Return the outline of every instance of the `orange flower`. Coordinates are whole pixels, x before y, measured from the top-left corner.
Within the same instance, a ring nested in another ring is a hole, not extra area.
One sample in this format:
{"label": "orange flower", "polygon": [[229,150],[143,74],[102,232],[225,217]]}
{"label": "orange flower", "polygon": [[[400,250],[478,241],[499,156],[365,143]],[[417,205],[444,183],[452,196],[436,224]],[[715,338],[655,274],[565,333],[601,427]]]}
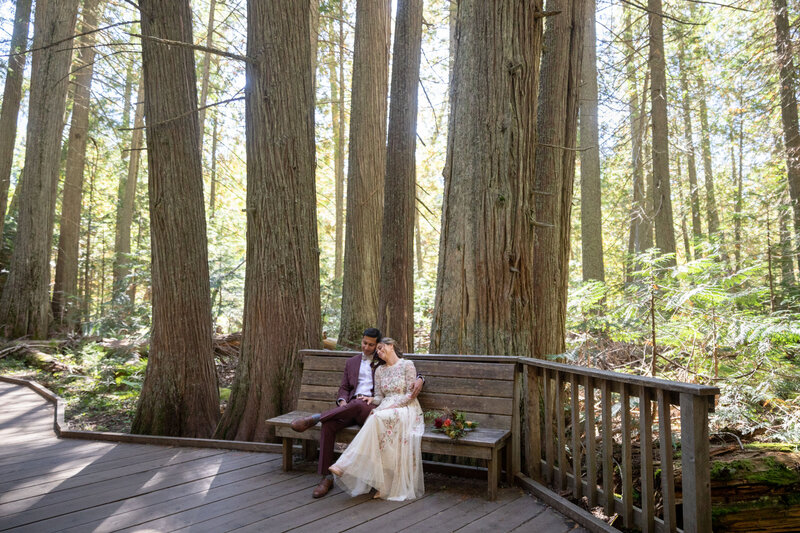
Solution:
{"label": "orange flower", "polygon": [[452,424],[452,420],[450,419],[448,419],[444,421],[443,425],[444,427],[448,427]]}

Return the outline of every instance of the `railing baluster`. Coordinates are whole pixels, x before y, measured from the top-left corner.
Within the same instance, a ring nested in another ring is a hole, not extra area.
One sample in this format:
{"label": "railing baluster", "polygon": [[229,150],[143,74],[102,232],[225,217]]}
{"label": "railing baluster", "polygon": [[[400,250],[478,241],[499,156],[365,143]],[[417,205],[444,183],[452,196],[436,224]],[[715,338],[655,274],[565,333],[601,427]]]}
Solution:
{"label": "railing baluster", "polygon": [[611,413],[611,395],[610,384],[608,380],[603,380],[601,386],[602,395],[601,400],[602,417],[603,439],[602,459],[604,502],[603,503],[606,515],[610,516],[614,514],[613,471],[613,443]]}
{"label": "railing baluster", "polygon": [[529,398],[527,405],[528,409],[528,436],[529,453],[527,457],[527,470],[530,476],[535,480],[542,481],[541,462],[541,419],[540,412],[542,397],[541,383],[539,377],[541,370],[532,366],[527,366],[527,387]]}
{"label": "railing baluster", "polygon": [[561,372],[556,371],[555,376],[555,406],[554,414],[557,418],[557,434],[559,475],[557,481],[559,490],[567,489],[566,445],[565,438],[564,405],[563,396],[563,390],[564,386],[563,377]]}
{"label": "railing baluster", "polygon": [[553,411],[552,407],[553,397],[553,388],[551,376],[552,371],[546,369],[543,374],[544,380],[544,392],[545,440],[546,471],[545,473],[547,484],[553,483],[554,465],[555,463],[553,425]]}
{"label": "railing baluster", "polygon": [[585,402],[585,438],[586,458],[587,480],[587,497],[589,506],[594,507],[597,503],[597,473],[595,451],[595,426],[593,381],[591,377],[585,375],[584,380]]}
{"label": "railing baluster", "polygon": [[640,451],[641,473],[642,525],[642,533],[650,533],[655,531],[654,526],[654,475],[652,445],[652,425],[651,402],[651,391],[643,385],[640,391]]}
{"label": "railing baluster", "polygon": [[683,504],[683,521],[685,533],[705,532],[711,530],[710,465],[708,431],[708,398],[684,393],[680,393],[681,421],[682,482]]}
{"label": "railing baluster", "polygon": [[661,469],[663,508],[663,518],[665,526],[668,532],[673,533],[677,530],[676,519],[674,477],[672,451],[672,441],[670,411],[670,403],[662,388],[657,390],[659,426],[659,446]]}
{"label": "railing baluster", "polygon": [[624,526],[629,528],[634,526],[633,511],[633,494],[632,461],[631,422],[629,386],[623,383],[621,396],[622,440],[622,457],[621,466],[623,511],[622,514]]}
{"label": "railing baluster", "polygon": [[571,386],[571,413],[572,435],[572,449],[573,471],[574,482],[573,487],[573,496],[576,500],[581,498],[582,490],[580,433],[581,433],[580,423],[579,402],[579,389],[577,375],[571,374],[570,378]]}

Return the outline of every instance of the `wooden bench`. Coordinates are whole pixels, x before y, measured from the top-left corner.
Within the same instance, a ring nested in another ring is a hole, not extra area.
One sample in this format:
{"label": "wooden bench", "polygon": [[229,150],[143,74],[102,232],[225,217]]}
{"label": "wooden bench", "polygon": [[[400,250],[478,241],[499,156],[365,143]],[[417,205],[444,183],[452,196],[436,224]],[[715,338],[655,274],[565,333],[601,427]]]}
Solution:
{"label": "wooden bench", "polygon": [[[453,409],[464,412],[467,419],[480,423],[477,429],[456,440],[452,439],[428,426],[422,440],[422,452],[443,455],[482,459],[486,461],[488,473],[488,496],[491,501],[496,498],[501,466],[501,452],[505,452],[507,478],[510,483],[519,469],[519,432],[511,429],[519,427],[519,402],[521,381],[516,358],[500,356],[464,356],[409,354],[404,357],[413,361],[418,371],[426,380],[419,400],[424,411],[432,410]],[[292,439],[303,439],[306,458],[315,459],[316,444],[320,437],[320,423],[303,433],[294,432],[289,425],[296,418],[326,411],[335,407],[335,401],[347,358],[358,353],[321,350],[302,350],[303,372],[297,410],[266,421],[276,427],[276,434],[283,439],[283,470],[292,469]],[[355,425],[338,432],[337,442],[349,443],[360,428]]]}

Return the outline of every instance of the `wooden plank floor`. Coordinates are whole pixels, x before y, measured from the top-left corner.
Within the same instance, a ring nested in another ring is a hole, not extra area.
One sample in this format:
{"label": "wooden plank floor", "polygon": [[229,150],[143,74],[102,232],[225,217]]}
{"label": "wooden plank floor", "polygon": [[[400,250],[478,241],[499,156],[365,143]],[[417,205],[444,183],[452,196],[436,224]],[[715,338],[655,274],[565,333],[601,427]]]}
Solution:
{"label": "wooden plank floor", "polygon": [[310,494],[319,479],[313,465],[301,466],[297,471],[281,472],[281,455],[212,449],[173,447],[57,439],[52,430],[52,406],[28,388],[0,382],[0,531],[28,532],[181,531],[208,532],[237,531],[298,531],[318,533],[337,531],[376,533],[399,531],[520,532],[524,531],[547,532],[586,531],[517,488],[502,488],[496,502],[485,500],[485,482],[427,474],[425,497],[411,502],[388,502],[364,496],[353,498],[335,488],[324,498],[314,500]]}

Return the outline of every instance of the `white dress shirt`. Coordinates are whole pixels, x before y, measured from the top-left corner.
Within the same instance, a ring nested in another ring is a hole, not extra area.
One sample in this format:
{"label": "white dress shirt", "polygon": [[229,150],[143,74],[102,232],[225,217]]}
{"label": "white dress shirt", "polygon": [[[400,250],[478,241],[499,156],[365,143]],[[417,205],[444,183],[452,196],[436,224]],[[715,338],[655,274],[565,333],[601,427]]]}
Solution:
{"label": "white dress shirt", "polygon": [[373,380],[372,368],[368,359],[362,356],[359,372],[358,380],[358,384],[355,391],[355,395],[372,396]]}

